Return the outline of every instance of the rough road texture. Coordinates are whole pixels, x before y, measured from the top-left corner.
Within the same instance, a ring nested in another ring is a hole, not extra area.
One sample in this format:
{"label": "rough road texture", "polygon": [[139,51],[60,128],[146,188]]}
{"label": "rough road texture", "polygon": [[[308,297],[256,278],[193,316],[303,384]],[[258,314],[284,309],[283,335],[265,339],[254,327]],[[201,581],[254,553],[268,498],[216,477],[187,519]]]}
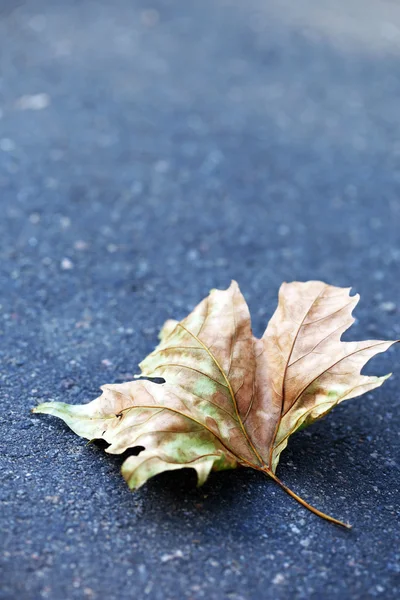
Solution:
{"label": "rough road texture", "polygon": [[392,379],[369,396],[343,404],[329,418],[296,436],[282,457],[278,476],[321,509],[353,523],[351,533],[331,526],[304,510],[267,479],[249,470],[217,474],[200,490],[191,471],[160,476],[132,495],[119,474],[121,460],[85,444],[56,419],[30,416],[29,409],[44,400],[80,402],[96,397],[100,384],[128,380],[156,342],[157,330],[167,317],[181,318],[213,287],[226,287],[232,277],[238,280],[250,306],[258,336],[275,308],[279,284],[284,280],[320,278],[336,285],[354,285],[362,299],[350,337],[400,337],[400,120],[400,9],[395,2],[288,2],[201,0],[34,1],[27,3],[5,0],[0,3],[0,178],[1,584],[1,600],[147,599],[333,599],[397,598],[399,593],[398,518],[399,359],[396,349],[375,361],[371,372],[396,371]]}

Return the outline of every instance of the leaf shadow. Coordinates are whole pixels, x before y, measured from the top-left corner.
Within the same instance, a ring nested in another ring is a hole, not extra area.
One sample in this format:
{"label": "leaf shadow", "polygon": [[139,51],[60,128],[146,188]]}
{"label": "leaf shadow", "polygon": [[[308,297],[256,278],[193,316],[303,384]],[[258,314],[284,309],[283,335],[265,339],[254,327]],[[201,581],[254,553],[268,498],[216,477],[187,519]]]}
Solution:
{"label": "leaf shadow", "polygon": [[[287,527],[301,518],[306,519],[307,527],[331,527],[301,507],[261,473],[245,468],[211,474],[206,483],[201,487],[197,487],[195,470],[188,468],[159,474],[151,479],[135,493],[129,491],[120,473],[122,462],[130,455],[138,455],[140,448],[131,449],[121,455],[111,455],[103,453],[108,444],[101,440],[96,440],[90,445],[95,451],[100,470],[107,464],[107,470],[112,476],[109,480],[110,489],[118,495],[118,512],[135,516],[140,505],[140,519],[145,521],[148,527],[160,528],[175,527],[177,531],[185,531],[196,539],[209,540],[212,535],[228,536],[232,540],[242,540],[260,534],[266,539],[275,537],[277,528]],[[335,418],[321,420],[308,429],[294,435],[282,457],[277,474],[286,484],[312,504],[334,516],[344,518],[346,509],[350,522],[355,523],[359,509],[359,520],[363,522],[363,511],[357,504],[361,495],[367,495],[368,488],[379,483],[383,474],[390,472],[389,467],[378,470],[369,456],[371,448],[366,436],[368,422],[358,421],[347,407],[337,407]],[[332,535],[341,535],[340,530],[334,527]]]}
{"label": "leaf shadow", "polygon": [[257,496],[262,495],[264,507],[263,512],[266,518],[270,518],[268,506],[265,506],[265,498],[269,490],[275,487],[274,483],[265,479],[261,474],[246,468],[240,468],[229,471],[211,473],[206,483],[202,487],[197,487],[197,475],[193,469],[187,468],[161,473],[147,481],[145,485],[135,492],[129,491],[119,472],[124,459],[130,455],[138,453],[134,450],[118,456],[108,455],[106,459],[114,475],[120,478],[120,484],[122,489],[120,509],[128,512],[136,510],[138,500],[141,506],[141,516],[151,527],[164,528],[175,524],[181,530],[183,525],[196,537],[205,538],[217,525],[219,533],[237,537],[242,536],[244,531],[249,531],[253,535],[260,527],[260,515],[256,523],[254,516],[254,505],[257,501]]}
{"label": "leaf shadow", "polygon": [[278,475],[290,486],[309,489],[311,493],[325,497],[331,497],[333,502],[337,499],[345,497],[345,506],[352,505],[362,497],[366,498],[371,487],[381,485],[383,478],[390,478],[394,476],[391,466],[373,458],[374,450],[378,453],[379,448],[385,447],[385,442],[382,438],[382,432],[377,432],[372,437],[369,433],[373,427],[373,416],[361,415],[356,406],[338,406],[335,411],[335,418],[330,416],[315,423],[309,428],[295,434],[283,455],[278,470]]}

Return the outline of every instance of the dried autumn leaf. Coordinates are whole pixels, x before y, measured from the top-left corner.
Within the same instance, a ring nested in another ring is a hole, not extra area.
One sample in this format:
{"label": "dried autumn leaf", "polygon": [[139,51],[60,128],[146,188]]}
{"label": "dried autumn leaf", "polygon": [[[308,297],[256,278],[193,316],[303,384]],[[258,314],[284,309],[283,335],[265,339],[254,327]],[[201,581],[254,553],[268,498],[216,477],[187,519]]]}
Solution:
{"label": "dried autumn leaf", "polygon": [[[151,477],[164,471],[190,467],[196,470],[199,484],[203,484],[211,471],[246,466],[264,472],[301,503],[315,513],[336,523],[344,524],[312,507],[285,486],[275,474],[280,455],[292,433],[326,414],[339,403],[380,386],[387,377],[366,377],[359,372],[371,357],[390,348],[394,341],[341,342],[341,335],[354,322],[351,314],[360,297],[348,295],[350,290],[312,281],[305,283],[295,282],[281,285],[278,307],[261,339],[255,338],[252,333],[249,309],[235,281],[226,291],[213,290],[182,322],[168,320],[161,331],[159,346],[140,364],[141,375],[150,379],[103,386],[101,396],[88,404],[75,406],[59,402],[42,403],[33,411],[59,416],[79,435],[90,440],[103,438],[109,445],[106,452],[120,455],[129,448],[144,447],[143,451],[126,459],[122,466],[122,473],[131,489],[137,489]],[[164,384],[155,383],[152,378],[163,378]]]}

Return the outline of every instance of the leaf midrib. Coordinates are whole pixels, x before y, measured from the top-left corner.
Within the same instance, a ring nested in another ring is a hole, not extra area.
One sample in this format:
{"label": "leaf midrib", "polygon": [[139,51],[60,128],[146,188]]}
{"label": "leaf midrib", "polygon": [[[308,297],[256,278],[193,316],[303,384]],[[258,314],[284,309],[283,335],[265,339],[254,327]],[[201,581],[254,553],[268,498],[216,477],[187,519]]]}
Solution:
{"label": "leaf midrib", "polygon": [[228,452],[240,461],[248,465],[252,466],[248,460],[241,456],[234,450],[228,447],[226,443],[213,431],[206,425],[192,416],[187,414],[185,414],[178,410],[167,406],[161,405],[141,405],[139,406],[134,406],[121,410],[119,414],[128,411],[142,408],[147,409],[163,409],[168,410],[172,412],[190,420],[194,422],[206,430],[214,436]]}
{"label": "leaf midrib", "polygon": [[253,444],[248,434],[240,416],[236,400],[235,394],[232,387],[230,382],[224,370],[217,359],[209,348],[203,343],[201,339],[188,329],[180,322],[176,325],[179,326],[183,329],[197,341],[206,351],[214,362],[223,377],[225,381],[231,397],[235,410],[238,422],[240,426],[245,438],[248,445],[255,456],[261,465],[265,465],[265,462],[259,454]]}

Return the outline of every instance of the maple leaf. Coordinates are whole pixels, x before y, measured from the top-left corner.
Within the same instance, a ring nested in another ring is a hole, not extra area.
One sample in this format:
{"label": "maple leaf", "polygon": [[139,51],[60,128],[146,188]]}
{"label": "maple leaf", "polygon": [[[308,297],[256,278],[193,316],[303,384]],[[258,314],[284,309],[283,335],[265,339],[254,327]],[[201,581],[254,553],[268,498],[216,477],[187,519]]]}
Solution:
{"label": "maple leaf", "polygon": [[[350,289],[338,288],[316,280],[305,283],[295,282],[281,285],[278,307],[261,339],[253,337],[248,306],[235,281],[226,291],[214,290],[182,322],[168,320],[160,332],[160,345],[140,363],[142,379],[126,383],[102,386],[102,396],[87,404],[74,406],[59,402],[44,403],[32,410],[37,413],[46,413],[62,418],[77,435],[91,440],[103,438],[109,445],[105,451],[120,455],[129,448],[144,447],[137,456],[130,456],[123,462],[122,473],[130,488],[137,489],[151,477],[161,472],[189,467],[196,470],[199,484],[204,483],[210,472],[244,466],[261,471],[273,479],[294,498],[318,515],[338,524],[347,525],[317,510],[284,485],[275,474],[281,452],[294,432],[327,414],[337,404],[380,386],[389,375],[381,377],[362,376],[360,371],[369,359],[390,347],[395,341],[341,342],[341,335],[353,323],[352,312],[360,297],[350,295]],[[155,383],[154,378],[161,378],[165,383]]]}

